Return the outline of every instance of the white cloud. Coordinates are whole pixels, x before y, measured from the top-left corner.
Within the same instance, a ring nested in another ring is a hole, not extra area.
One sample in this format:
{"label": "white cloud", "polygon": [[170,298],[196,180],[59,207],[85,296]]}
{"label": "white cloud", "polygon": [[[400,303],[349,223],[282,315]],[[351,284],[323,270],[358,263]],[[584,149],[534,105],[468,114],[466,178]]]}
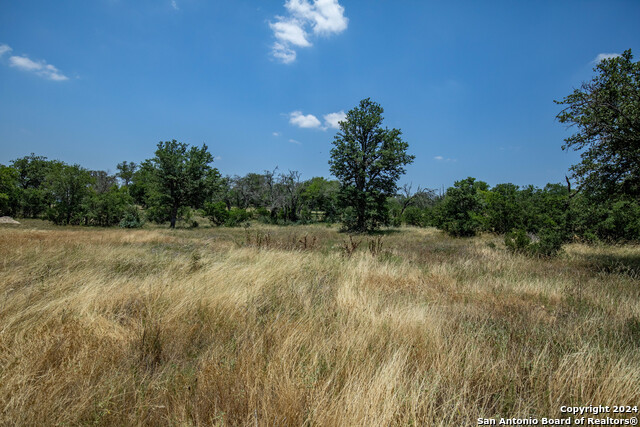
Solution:
{"label": "white cloud", "polygon": [[179,10],[179,8],[177,4],[176,0],[171,0],[171,5],[174,10]]}
{"label": "white cloud", "polygon": [[281,60],[283,63],[288,64],[295,61],[297,54],[294,50],[278,42],[275,42],[272,51],[273,56],[277,59]]}
{"label": "white cloud", "polygon": [[318,128],[321,126],[321,122],[315,116],[311,114],[305,115],[300,111],[295,111],[289,114],[289,122],[293,125],[297,126],[301,128]]}
{"label": "white cloud", "polygon": [[309,40],[309,31],[318,36],[327,36],[340,33],[348,27],[348,19],[344,15],[344,7],[339,4],[338,0],[313,0],[313,4],[306,0],[287,0],[284,5],[289,13],[286,17],[276,15],[276,22],[269,24],[274,33],[276,40],[272,49],[272,55],[284,63],[290,63],[296,60],[296,52],[293,47],[309,47],[313,45]]}
{"label": "white cloud", "polygon": [[27,71],[34,71],[39,70],[43,68],[42,64],[35,62],[30,59],[26,57],[13,56],[9,58],[11,66],[17,67]]}
{"label": "white cloud", "polygon": [[339,129],[339,122],[345,120],[346,116],[345,112],[341,110],[342,111],[327,114],[323,116],[323,117],[325,121],[325,128],[328,128]]}
{"label": "white cloud", "polygon": [[275,137],[279,137],[281,134],[278,132],[274,132],[271,134]]}
{"label": "white cloud", "polygon": [[340,111],[326,114],[322,116],[324,120],[324,126],[321,122],[315,115],[311,114],[304,115],[301,111],[293,111],[288,115],[290,124],[303,128],[309,128],[320,129],[324,131],[331,129],[339,129],[339,122],[346,120],[346,113],[342,110]]}
{"label": "white cloud", "polygon": [[57,81],[63,81],[68,80],[68,77],[63,74],[54,66],[43,61],[34,61],[25,56],[11,56],[9,59],[10,66],[20,69],[24,71],[32,72],[46,79]]}
{"label": "white cloud", "polygon": [[12,51],[12,48],[9,46],[5,44],[0,44],[0,57],[4,55],[4,54],[9,52]]}
{"label": "white cloud", "polygon": [[283,46],[292,45],[302,47],[308,47],[312,45],[307,39],[307,33],[302,27],[302,23],[296,20],[289,20],[285,21],[279,21],[275,23],[270,23],[270,27],[274,31],[274,35]]}
{"label": "white cloud", "polygon": [[618,57],[622,56],[620,55],[622,54],[614,53],[601,53],[597,55],[597,56],[592,62],[596,64],[597,64],[606,59],[610,59]]}
{"label": "white cloud", "polygon": [[302,145],[302,143],[294,139],[289,139],[289,142],[292,143],[299,145]]}
{"label": "white cloud", "polygon": [[344,8],[339,4],[337,0],[314,0],[314,4],[310,4],[308,0],[289,0],[284,4],[292,15],[303,19],[309,22],[313,27],[314,33],[326,35],[333,33],[339,33],[345,30],[348,24],[348,19],[344,15]]}
{"label": "white cloud", "polygon": [[434,159],[440,161],[444,160],[443,156],[435,156]]}

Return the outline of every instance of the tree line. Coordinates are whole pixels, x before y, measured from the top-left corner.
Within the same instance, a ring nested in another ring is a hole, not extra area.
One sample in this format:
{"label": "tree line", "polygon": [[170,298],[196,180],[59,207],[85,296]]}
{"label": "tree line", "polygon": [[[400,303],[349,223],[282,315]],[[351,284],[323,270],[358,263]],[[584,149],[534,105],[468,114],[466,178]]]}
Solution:
{"label": "tree line", "polygon": [[[18,217],[47,219],[57,224],[130,227],[141,226],[144,220],[174,226],[177,219],[190,221],[195,210],[217,226],[236,226],[252,220],[281,225],[318,222],[350,224],[353,208],[341,202],[341,182],[320,177],[302,180],[298,171],[280,172],[276,169],[242,176],[221,176],[214,167],[202,168],[210,155],[206,146],[189,148],[186,144],[170,141],[158,144],[155,157],[139,165],[129,162],[119,163],[115,174],[90,170],[33,154],[13,161],[7,166],[0,166],[0,214]],[[484,232],[503,234],[518,230],[537,235],[546,230],[578,236],[586,240],[637,240],[640,236],[640,205],[636,198],[622,195],[602,199],[586,192],[575,192],[568,184],[548,184],[543,188],[505,183],[491,187],[485,182],[470,177],[457,182],[442,195],[433,190],[405,185],[376,207],[376,218],[380,225],[399,226],[403,224],[420,227],[435,226],[454,236],[465,237]],[[164,157],[182,157],[178,163]]]}
{"label": "tree line", "polygon": [[436,226],[453,236],[465,237],[484,232],[504,234],[506,245],[515,251],[552,254],[566,241],[576,239],[589,240],[640,240],[640,64],[633,61],[630,49],[618,57],[605,60],[596,65],[594,78],[557,103],[566,107],[556,116],[559,121],[577,128],[577,132],[568,138],[563,149],[581,150],[582,162],[572,167],[565,183],[548,184],[543,188],[504,183],[493,186],[471,177],[459,181],[442,193],[408,184],[398,188],[397,182],[413,159],[400,130],[383,128],[383,107],[367,98],[348,112],[334,139],[329,163],[334,179],[319,177],[303,180],[299,171],[268,170],[243,176],[224,176],[212,165],[213,158],[206,145],[197,147],[173,140],[158,143],[154,156],[139,164],[125,161],[118,164],[116,174],[90,170],[32,154],[0,166],[0,214],[18,217],[43,218],[58,224],[76,224],[100,226],[140,227],[144,221],[169,224],[173,229],[180,218],[195,227],[194,212],[198,212],[216,226],[238,226],[252,220],[281,225],[312,222],[339,223],[348,231],[371,232],[382,226]]}

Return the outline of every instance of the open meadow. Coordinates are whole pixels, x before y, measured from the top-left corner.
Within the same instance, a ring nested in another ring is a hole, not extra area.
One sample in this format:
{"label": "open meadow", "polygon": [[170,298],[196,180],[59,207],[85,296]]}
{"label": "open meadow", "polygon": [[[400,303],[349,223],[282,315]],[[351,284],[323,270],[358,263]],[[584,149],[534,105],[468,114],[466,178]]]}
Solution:
{"label": "open meadow", "polygon": [[487,234],[468,239],[454,239],[433,228],[401,228],[372,236],[349,236],[322,225],[279,227],[253,224],[250,228],[143,229],[135,230],[51,226],[44,222],[27,220],[20,225],[0,227],[0,425],[194,425],[319,425],[323,426],[384,425],[476,425],[477,417],[561,417],[561,405],[637,405],[640,395],[640,247],[569,244],[558,258],[535,258],[508,253],[499,236]]}

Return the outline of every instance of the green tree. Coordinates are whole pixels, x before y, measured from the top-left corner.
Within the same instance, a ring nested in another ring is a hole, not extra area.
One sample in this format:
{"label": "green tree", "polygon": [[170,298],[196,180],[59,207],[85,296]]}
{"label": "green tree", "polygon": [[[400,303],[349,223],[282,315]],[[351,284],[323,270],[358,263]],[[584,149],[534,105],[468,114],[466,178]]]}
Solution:
{"label": "green tree", "polygon": [[514,229],[522,227],[523,215],[521,206],[518,202],[518,186],[510,183],[499,184],[483,194],[486,212],[485,217],[486,222],[485,227],[487,230],[502,234],[512,231]]}
{"label": "green tree", "polygon": [[566,106],[556,117],[562,123],[577,127],[578,132],[566,139],[563,149],[583,150],[581,154],[582,162],[571,167],[572,175],[582,188],[593,194],[598,194],[601,199],[607,199],[613,194],[624,194],[636,197],[640,196],[640,62],[633,62],[632,50],[627,50],[621,56],[600,61],[593,70],[598,74],[589,82],[583,83],[581,87],[557,103]]}
{"label": "green tree", "polygon": [[337,217],[337,197],[340,186],[339,182],[334,180],[330,181],[322,177],[315,177],[302,183],[301,197],[306,209],[313,215],[324,221],[331,222],[335,221]]}
{"label": "green tree", "polygon": [[408,225],[424,227],[426,225],[425,210],[420,208],[416,206],[410,205],[405,210],[402,214],[402,221]]}
{"label": "green tree", "polygon": [[100,194],[108,192],[113,186],[116,186],[116,175],[109,175],[106,171],[98,170],[95,171],[89,171],[93,179],[93,183],[92,187],[95,192]]}
{"label": "green tree", "polygon": [[85,222],[87,225],[108,226],[112,226],[120,224],[125,217],[137,216],[137,209],[133,203],[133,199],[128,192],[126,187],[119,188],[114,185],[103,192],[94,190],[89,196],[85,198]]}
{"label": "green tree", "polygon": [[90,174],[90,172],[78,165],[68,165],[61,163],[56,163],[51,166],[44,185],[52,198],[52,203],[47,212],[47,218],[57,224],[64,224],[81,223],[85,210],[85,198],[91,194],[91,186],[94,181]]}
{"label": "green tree", "polygon": [[280,174],[279,178],[276,184],[276,192],[278,195],[278,208],[279,208],[284,221],[296,222],[299,218],[299,211],[301,207],[300,196],[301,190],[300,173],[296,171],[289,171],[289,174]]}
{"label": "green tree", "polygon": [[150,160],[144,160],[133,174],[128,187],[129,192],[133,198],[135,203],[145,208],[149,208],[151,204],[150,200],[152,191],[154,188],[153,181],[154,173],[154,166],[152,165]]}
{"label": "green tree", "polygon": [[131,182],[136,171],[138,167],[137,163],[124,161],[117,165],[118,172],[117,172],[116,176],[122,180],[124,187],[128,187]]}
{"label": "green tree", "polygon": [[174,229],[180,209],[188,207],[199,209],[215,190],[220,180],[220,173],[209,165],[213,162],[213,157],[208,151],[207,146],[189,148],[187,144],[173,140],[158,143],[154,158],[145,163],[150,172],[148,185],[152,186],[149,190],[150,196],[149,200],[162,215],[156,218],[166,217],[170,222],[170,227]]}
{"label": "green tree", "polygon": [[466,237],[473,236],[482,229],[484,218],[482,217],[483,209],[483,203],[482,192],[488,191],[488,185],[482,181],[476,181],[475,178],[469,177],[467,179],[455,182],[454,186],[447,190],[444,200],[440,204],[436,206],[435,221],[437,226],[453,236],[460,237]]}
{"label": "green tree", "polygon": [[55,165],[61,165],[60,161],[49,161],[46,157],[36,156],[33,152],[29,155],[12,161],[12,167],[18,171],[18,184],[20,189],[19,214],[25,217],[36,217],[44,213],[52,201],[49,193],[44,185],[48,174]]}
{"label": "green tree", "polygon": [[398,178],[405,173],[404,166],[413,162],[414,156],[407,154],[408,144],[401,139],[401,130],[382,128],[383,108],[368,98],[361,101],[359,105],[348,112],[344,121],[340,122],[340,130],[334,138],[329,164],[331,172],[341,183],[340,202],[344,209],[343,222],[346,229],[361,232],[371,231],[388,222],[386,199],[396,194]]}
{"label": "green tree", "polygon": [[18,209],[20,189],[18,185],[18,179],[19,175],[17,170],[15,168],[8,166],[0,165],[0,215],[15,215]]}

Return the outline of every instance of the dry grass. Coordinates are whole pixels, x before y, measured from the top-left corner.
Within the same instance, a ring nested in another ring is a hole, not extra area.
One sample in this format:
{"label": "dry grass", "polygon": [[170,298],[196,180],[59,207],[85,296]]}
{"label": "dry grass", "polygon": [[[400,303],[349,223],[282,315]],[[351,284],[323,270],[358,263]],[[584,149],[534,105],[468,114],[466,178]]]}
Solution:
{"label": "dry grass", "polygon": [[636,247],[604,247],[570,246],[560,259],[535,259],[507,254],[497,237],[484,236],[469,240],[450,240],[434,229],[404,229],[378,237],[353,237],[361,243],[350,254],[348,237],[321,226],[275,228],[174,230],[152,229],[136,231],[45,227],[32,221],[20,226],[0,228],[0,425],[329,425],[475,425],[477,417],[559,417],[560,405],[637,404],[640,400],[640,250]]}

